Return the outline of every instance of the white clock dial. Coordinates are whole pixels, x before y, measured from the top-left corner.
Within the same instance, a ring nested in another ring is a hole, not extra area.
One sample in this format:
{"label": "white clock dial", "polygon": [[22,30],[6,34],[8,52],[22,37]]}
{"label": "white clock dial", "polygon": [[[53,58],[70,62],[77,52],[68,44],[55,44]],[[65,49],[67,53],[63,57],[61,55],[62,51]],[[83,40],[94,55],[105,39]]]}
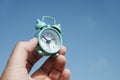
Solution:
{"label": "white clock dial", "polygon": [[47,51],[51,53],[57,52],[56,51],[59,47],[61,42],[60,39],[60,37],[57,32],[51,29],[48,29],[44,30],[41,34],[40,39],[41,39],[40,43],[42,48]]}

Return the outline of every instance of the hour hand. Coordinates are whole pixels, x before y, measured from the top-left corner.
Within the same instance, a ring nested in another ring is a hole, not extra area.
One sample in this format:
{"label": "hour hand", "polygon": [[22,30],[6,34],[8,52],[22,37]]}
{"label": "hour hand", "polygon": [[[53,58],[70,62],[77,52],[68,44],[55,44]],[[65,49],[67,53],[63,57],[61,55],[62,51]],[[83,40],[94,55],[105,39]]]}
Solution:
{"label": "hour hand", "polygon": [[47,38],[42,35],[42,36],[47,42]]}

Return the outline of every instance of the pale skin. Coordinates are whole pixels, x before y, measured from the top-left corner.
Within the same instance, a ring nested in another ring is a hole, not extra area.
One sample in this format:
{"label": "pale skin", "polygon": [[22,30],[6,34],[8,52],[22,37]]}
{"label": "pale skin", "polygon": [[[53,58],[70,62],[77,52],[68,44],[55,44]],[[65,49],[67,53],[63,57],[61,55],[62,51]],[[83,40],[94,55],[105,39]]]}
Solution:
{"label": "pale skin", "polygon": [[22,41],[16,44],[16,45],[9,59],[5,69],[0,79],[1,80],[70,80],[70,71],[67,69],[65,69],[66,60],[65,56],[64,56],[66,52],[66,48],[63,46],[59,52],[60,55],[58,57],[52,56],[51,56],[44,62],[42,66],[31,75],[29,75],[29,73],[31,70],[33,66],[36,62],[42,58],[43,57],[39,55],[35,50],[36,46],[37,46],[38,42],[36,38],[34,38],[29,41]]}

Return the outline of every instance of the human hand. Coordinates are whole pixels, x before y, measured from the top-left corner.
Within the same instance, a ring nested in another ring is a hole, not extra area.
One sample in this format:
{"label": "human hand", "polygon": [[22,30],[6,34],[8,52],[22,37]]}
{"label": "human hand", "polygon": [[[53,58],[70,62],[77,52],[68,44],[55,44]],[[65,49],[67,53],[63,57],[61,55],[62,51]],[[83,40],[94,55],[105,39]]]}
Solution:
{"label": "human hand", "polygon": [[63,46],[59,52],[60,55],[58,57],[52,56],[50,56],[40,68],[35,72],[31,75],[29,75],[29,73],[34,64],[41,58],[43,57],[39,55],[35,50],[36,47],[38,42],[36,38],[34,38],[29,41],[23,42],[23,41],[16,44],[16,45],[11,55],[9,60],[3,73],[0,80],[69,80],[70,78],[70,71],[67,69],[65,69],[66,59],[64,55],[66,52],[66,50],[64,46]]}

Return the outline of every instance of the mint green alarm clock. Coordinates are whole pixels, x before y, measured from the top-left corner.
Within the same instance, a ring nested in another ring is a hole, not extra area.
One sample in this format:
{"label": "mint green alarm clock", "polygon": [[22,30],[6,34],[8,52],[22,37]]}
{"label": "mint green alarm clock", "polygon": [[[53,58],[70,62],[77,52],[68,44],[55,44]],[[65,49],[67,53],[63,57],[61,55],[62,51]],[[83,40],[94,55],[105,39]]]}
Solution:
{"label": "mint green alarm clock", "polygon": [[[36,49],[39,54],[43,56],[52,55],[58,56],[59,55],[58,52],[62,46],[62,40],[61,29],[60,24],[56,24],[56,20],[52,17],[48,16],[43,16],[41,22],[38,18],[36,22],[37,23],[35,28],[37,29],[35,30],[40,30],[36,33],[35,37],[36,36],[38,40],[38,45]],[[45,23],[45,19],[48,19],[54,22],[53,23],[52,25],[48,24]]]}

